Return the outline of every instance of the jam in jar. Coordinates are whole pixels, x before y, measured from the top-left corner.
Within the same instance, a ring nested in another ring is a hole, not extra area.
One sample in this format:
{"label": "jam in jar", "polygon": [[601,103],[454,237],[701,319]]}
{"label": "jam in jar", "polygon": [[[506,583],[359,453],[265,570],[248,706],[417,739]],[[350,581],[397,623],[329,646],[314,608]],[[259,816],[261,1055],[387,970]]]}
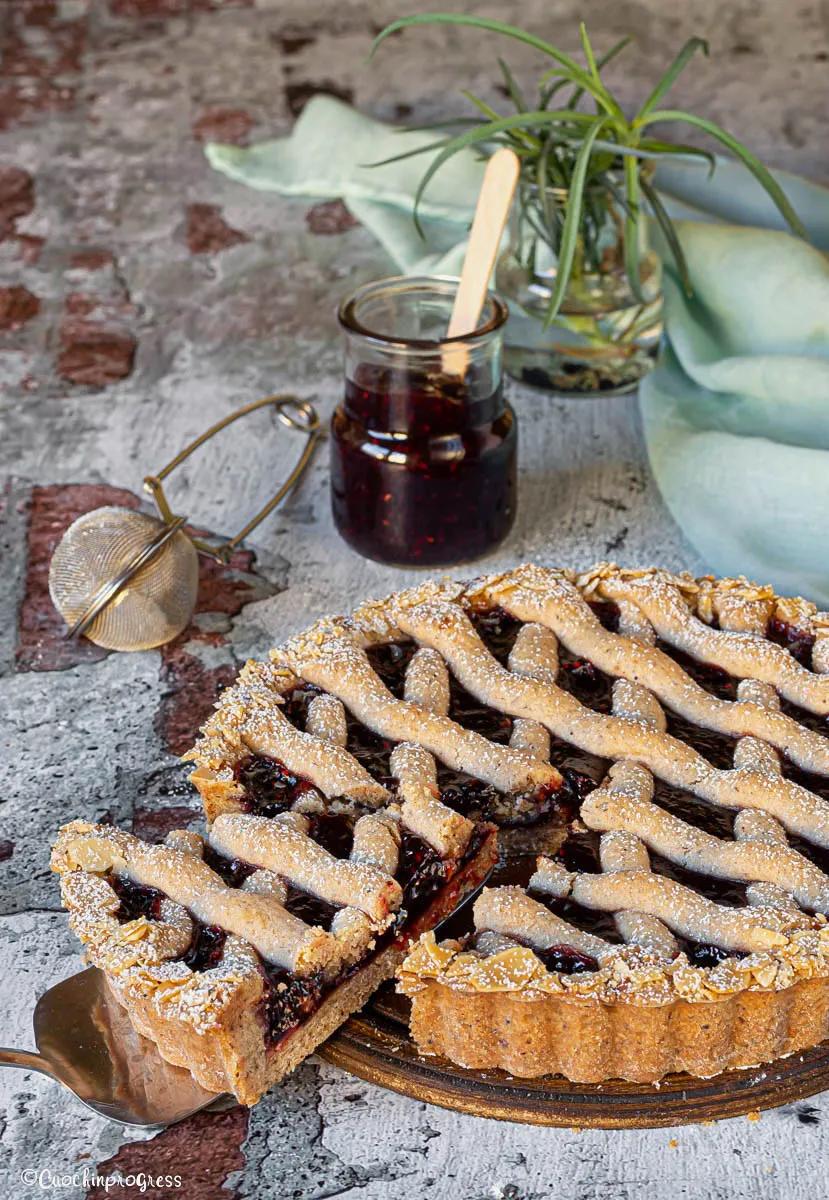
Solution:
{"label": "jam in jar", "polygon": [[450,565],[483,555],[499,543],[511,529],[516,509],[516,417],[503,395],[501,361],[502,333],[507,311],[502,301],[489,295],[476,332],[464,338],[445,339],[457,281],[434,278],[400,278],[367,285],[343,304],[339,313],[346,339],[346,382],[344,399],[332,418],[331,478],[334,521],[343,538],[363,556],[392,564],[416,566]]}

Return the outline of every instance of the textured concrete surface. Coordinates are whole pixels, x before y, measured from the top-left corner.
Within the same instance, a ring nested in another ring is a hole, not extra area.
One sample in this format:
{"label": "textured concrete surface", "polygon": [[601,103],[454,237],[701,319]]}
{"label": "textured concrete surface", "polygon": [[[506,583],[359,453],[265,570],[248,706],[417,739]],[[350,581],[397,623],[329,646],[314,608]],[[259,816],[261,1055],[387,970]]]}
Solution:
{"label": "textured concrete surface", "polygon": [[[407,7],[399,0],[6,0],[0,6],[0,374],[2,417],[0,500],[0,773],[0,1041],[31,1046],[30,1012],[38,993],[80,962],[48,872],[46,846],[58,823],[71,816],[110,817],[153,837],[198,815],[175,758],[239,662],[322,613],[401,584],[407,574],[364,562],[337,541],[329,519],[324,452],[296,494],[256,535],[257,564],[241,554],[228,572],[204,571],[198,613],[190,629],[164,651],[121,657],[63,645],[44,590],[50,548],[74,515],[103,502],[134,503],[144,474],[162,465],[190,436],[240,403],[276,389],[293,389],[329,413],[339,391],[340,352],[332,310],[347,288],[390,269],[383,255],[340,205],[280,201],[211,175],[201,149],[209,137],[243,143],[284,130],[314,90],[331,90],[386,118],[426,120],[461,111],[460,82],[492,95],[492,47],[475,33],[421,31],[390,43],[369,71],[364,58],[372,33]],[[95,1118],[44,1078],[11,1070],[0,1073],[0,1168],[5,1196],[103,1196],[103,1185],[40,1186],[21,1182],[22,1170],[182,1173],[186,1196],[200,1197],[495,1198],[814,1198],[824,1196],[829,1104],[821,1099],[717,1126],[619,1133],[542,1130],[478,1120],[420,1105],[310,1061],[254,1110],[204,1115],[150,1139]],[[632,30],[638,45],[613,74],[626,98],[646,91],[655,69],[690,32],[711,37],[712,58],[695,62],[676,98],[729,125],[770,162],[821,178],[829,134],[827,5],[764,0],[676,5],[664,0],[524,0],[463,4],[467,10],[516,19],[575,50],[577,13],[586,17],[600,47]],[[601,557],[703,568],[665,511],[647,473],[633,399],[568,403],[512,389],[523,428],[519,521],[512,537],[487,566],[529,557],[575,565]],[[189,463],[173,488],[175,499],[203,527],[233,533],[283,475],[294,448],[265,413]],[[532,70],[532,53],[510,48],[509,60],[520,76]]]}

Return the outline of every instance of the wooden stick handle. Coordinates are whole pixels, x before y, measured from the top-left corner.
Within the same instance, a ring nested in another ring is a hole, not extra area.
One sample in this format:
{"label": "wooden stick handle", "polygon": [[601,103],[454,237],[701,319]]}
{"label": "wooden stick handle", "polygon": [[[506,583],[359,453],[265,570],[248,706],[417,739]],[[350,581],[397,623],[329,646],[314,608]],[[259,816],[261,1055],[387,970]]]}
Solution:
{"label": "wooden stick handle", "polygon": [[[519,159],[513,151],[504,146],[493,154],[487,165],[472,224],[468,247],[447,333],[448,338],[466,336],[477,328],[504,228],[508,217],[520,171]],[[466,346],[446,347],[443,356],[444,369],[453,374],[465,373],[468,354]]]}

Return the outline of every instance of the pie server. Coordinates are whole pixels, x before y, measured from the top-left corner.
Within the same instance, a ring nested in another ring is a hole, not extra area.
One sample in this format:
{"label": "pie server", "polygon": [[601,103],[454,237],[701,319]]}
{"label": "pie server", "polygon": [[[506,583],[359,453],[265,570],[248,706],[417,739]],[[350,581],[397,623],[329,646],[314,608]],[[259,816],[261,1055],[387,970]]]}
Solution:
{"label": "pie server", "polygon": [[[210,1106],[220,1109],[236,1105],[235,1097],[205,1091],[188,1071],[163,1060],[154,1043],[136,1032],[125,1011],[110,991],[104,973],[92,966],[52,986],[38,1000],[32,1017],[37,1052],[0,1047],[0,1065],[39,1072],[61,1083],[90,1109],[123,1125],[161,1129]],[[468,895],[436,929],[437,931],[477,896],[478,889]]]}
{"label": "pie server", "polygon": [[107,985],[105,975],[93,966],[51,987],[38,999],[33,1016],[34,1034],[38,1052],[0,1048],[0,1065],[34,1070],[60,1082],[92,1110],[123,1125],[163,1128],[215,1103],[235,1104],[233,1097],[221,1097],[202,1088],[188,1071],[163,1060],[153,1043],[137,1033]]}

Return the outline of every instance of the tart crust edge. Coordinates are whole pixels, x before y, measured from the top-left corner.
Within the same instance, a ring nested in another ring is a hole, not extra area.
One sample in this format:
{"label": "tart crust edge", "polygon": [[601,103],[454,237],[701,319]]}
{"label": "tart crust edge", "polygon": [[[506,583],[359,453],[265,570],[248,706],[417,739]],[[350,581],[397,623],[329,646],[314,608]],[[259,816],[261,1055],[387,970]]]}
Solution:
{"label": "tart crust edge", "polygon": [[520,1079],[559,1074],[576,1083],[595,1083],[619,1079],[639,1083],[654,1083],[675,1071],[708,1078],[729,1069],[756,1066],[817,1045],[829,1035],[829,976],[799,980],[782,990],[743,989],[730,995],[703,1000],[676,999],[656,1007],[624,1002],[607,1003],[567,994],[551,994],[529,998],[521,993],[487,992],[455,988],[436,980],[419,980],[412,999],[410,1033],[422,1054],[442,1056],[468,1069],[501,1069]]}

